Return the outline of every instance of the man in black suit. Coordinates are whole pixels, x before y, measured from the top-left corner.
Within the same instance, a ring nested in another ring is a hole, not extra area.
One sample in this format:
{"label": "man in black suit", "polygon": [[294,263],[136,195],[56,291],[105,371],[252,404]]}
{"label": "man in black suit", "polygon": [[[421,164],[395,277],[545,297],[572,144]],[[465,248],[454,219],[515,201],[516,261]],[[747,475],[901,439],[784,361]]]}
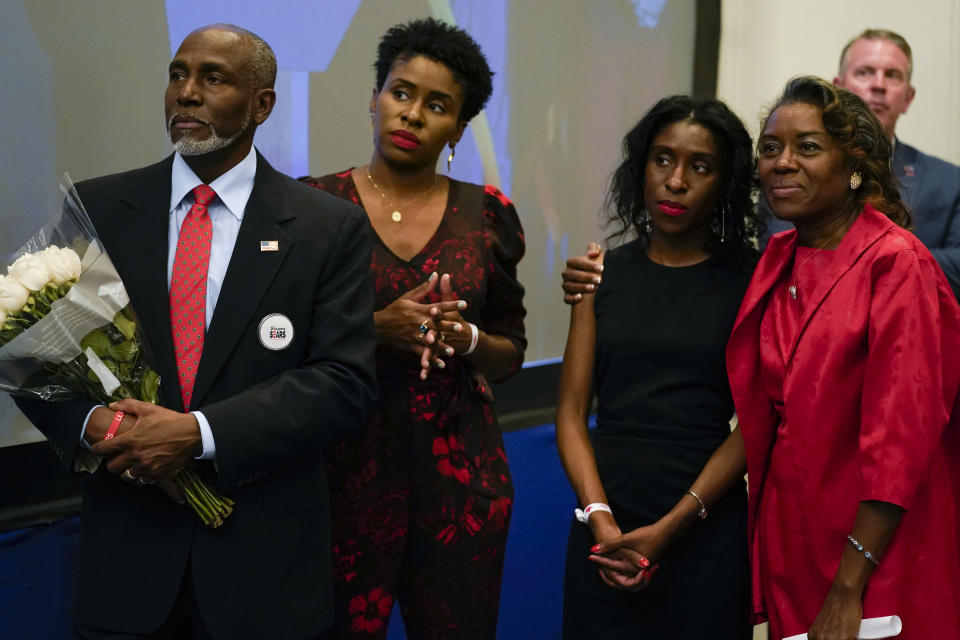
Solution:
{"label": "man in black suit", "polygon": [[[833,83],[854,92],[867,103],[883,125],[894,146],[893,169],[900,185],[900,194],[911,211],[914,233],[931,252],[945,273],[956,295],[960,298],[960,167],[922,152],[896,138],[895,128],[898,118],[906,113],[915,96],[916,90],[911,83],[912,69],[912,51],[905,38],[890,30],[868,29],[850,41],[841,52],[839,71]],[[790,228],[790,223],[773,220],[768,234]]]}
{"label": "man in black suit", "polygon": [[[171,61],[165,102],[168,128],[177,153],[155,165],[78,184],[79,192],[106,249],[122,277],[161,376],[162,407],[127,399],[106,409],[81,400],[58,403],[18,400],[19,407],[45,434],[70,468],[82,446],[104,457],[105,469],[86,481],[80,539],[75,631],[79,638],[323,638],[332,621],[328,502],[321,448],[363,426],[375,400],[373,297],[369,278],[370,232],[362,210],[276,172],[252,147],[255,129],[267,119],[274,104],[275,59],[268,45],[252,33],[229,25],[215,25],[192,32]],[[190,510],[172,500],[171,475],[185,465],[195,466],[200,476],[236,501],[234,512],[219,529],[206,528]],[[186,259],[209,265],[192,283],[182,279]],[[120,429],[112,440],[103,439],[119,410]],[[184,329],[182,317],[193,316],[195,327]],[[180,343],[184,336],[200,344],[191,348]],[[196,238],[202,253],[189,243]]]}

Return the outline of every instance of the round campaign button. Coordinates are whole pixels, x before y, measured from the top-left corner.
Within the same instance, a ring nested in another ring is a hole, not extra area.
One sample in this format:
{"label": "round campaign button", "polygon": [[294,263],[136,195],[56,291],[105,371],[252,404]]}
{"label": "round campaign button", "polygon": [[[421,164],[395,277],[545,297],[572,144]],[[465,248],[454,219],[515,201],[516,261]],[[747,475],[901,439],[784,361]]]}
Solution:
{"label": "round campaign button", "polygon": [[282,314],[269,314],[261,320],[258,331],[261,344],[268,349],[273,350],[281,350],[287,348],[292,342],[294,335],[293,325],[290,319]]}

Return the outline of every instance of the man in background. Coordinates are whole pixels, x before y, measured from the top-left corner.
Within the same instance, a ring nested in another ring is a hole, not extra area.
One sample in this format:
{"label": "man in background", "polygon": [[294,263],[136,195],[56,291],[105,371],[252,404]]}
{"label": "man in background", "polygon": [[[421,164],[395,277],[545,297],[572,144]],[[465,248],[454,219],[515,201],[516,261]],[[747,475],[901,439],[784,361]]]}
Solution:
{"label": "man in background", "polygon": [[[894,147],[893,168],[898,181],[901,196],[911,211],[913,232],[930,251],[943,270],[956,296],[960,299],[960,167],[922,152],[898,139],[895,134],[895,126],[900,116],[906,113],[916,94],[916,89],[911,83],[913,65],[911,48],[903,37],[892,31],[880,29],[867,29],[847,43],[841,52],[838,74],[833,80],[835,84],[856,94],[866,102],[881,122]],[[600,267],[595,261],[600,254],[600,246],[591,242],[586,255],[569,259],[563,275],[564,302],[577,303],[581,294],[594,290],[600,279]],[[792,224],[776,219],[771,214],[767,232],[761,240],[761,246],[774,233],[791,228]],[[760,207],[767,207],[761,196]]]}
{"label": "man in background", "polygon": [[[865,101],[880,121],[894,147],[893,168],[899,183],[901,196],[911,211],[913,231],[930,251],[945,273],[956,295],[960,298],[960,167],[926,154],[898,139],[895,133],[896,124],[900,116],[906,113],[916,94],[916,89],[911,83],[913,65],[911,48],[903,37],[892,31],[881,29],[867,29],[846,44],[841,53],[838,74],[833,80],[834,84],[855,93]],[[773,218],[768,234],[790,228],[790,224]]]}

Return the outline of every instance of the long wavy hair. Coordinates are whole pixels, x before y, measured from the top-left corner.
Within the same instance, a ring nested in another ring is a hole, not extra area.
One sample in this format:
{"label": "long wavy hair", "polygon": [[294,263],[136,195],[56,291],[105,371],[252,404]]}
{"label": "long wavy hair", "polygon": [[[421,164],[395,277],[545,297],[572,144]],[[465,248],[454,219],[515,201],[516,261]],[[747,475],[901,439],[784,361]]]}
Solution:
{"label": "long wavy hair", "polygon": [[[713,99],[701,99],[683,95],[675,95],[659,100],[626,135],[622,144],[622,161],[612,176],[605,206],[607,213],[606,224],[619,227],[608,237],[608,243],[624,240],[632,232],[643,238],[647,236],[643,223],[647,217],[644,200],[645,170],[653,140],[667,127],[678,122],[688,122],[702,126],[711,133],[718,152],[721,179],[710,237],[705,248],[711,253],[728,249],[738,253],[755,250],[755,241],[765,226],[758,215],[752,199],[754,166],[752,141],[742,122],[723,102]],[[720,242],[719,228],[725,230],[725,242]],[[720,216],[726,219],[720,225]]]}
{"label": "long wavy hair", "polygon": [[910,214],[897,189],[897,181],[891,166],[892,145],[877,117],[860,97],[821,78],[813,76],[799,76],[791,79],[763,122],[764,130],[770,117],[779,106],[801,103],[812,105],[821,111],[824,128],[844,153],[846,170],[861,173],[862,183],[858,189],[848,189],[844,209],[851,212],[861,210],[864,204],[869,203],[901,227],[910,228]]}

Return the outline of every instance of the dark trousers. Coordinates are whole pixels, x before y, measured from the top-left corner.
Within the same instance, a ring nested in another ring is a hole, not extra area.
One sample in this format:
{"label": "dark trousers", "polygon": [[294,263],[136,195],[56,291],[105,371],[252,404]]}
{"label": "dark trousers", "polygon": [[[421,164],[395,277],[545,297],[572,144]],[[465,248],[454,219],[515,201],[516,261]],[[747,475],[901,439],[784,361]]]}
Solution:
{"label": "dark trousers", "polygon": [[143,634],[129,633],[87,628],[75,626],[74,633],[75,640],[213,640],[201,617],[192,582],[190,566],[188,565],[183,578],[177,598],[168,617],[160,627],[154,631]]}
{"label": "dark trousers", "polygon": [[[203,621],[192,582],[192,571],[188,564],[174,605],[168,617],[158,629],[144,634],[120,632],[74,626],[74,640],[214,640]],[[302,640],[332,640],[333,636],[329,631],[312,638],[305,638]]]}

